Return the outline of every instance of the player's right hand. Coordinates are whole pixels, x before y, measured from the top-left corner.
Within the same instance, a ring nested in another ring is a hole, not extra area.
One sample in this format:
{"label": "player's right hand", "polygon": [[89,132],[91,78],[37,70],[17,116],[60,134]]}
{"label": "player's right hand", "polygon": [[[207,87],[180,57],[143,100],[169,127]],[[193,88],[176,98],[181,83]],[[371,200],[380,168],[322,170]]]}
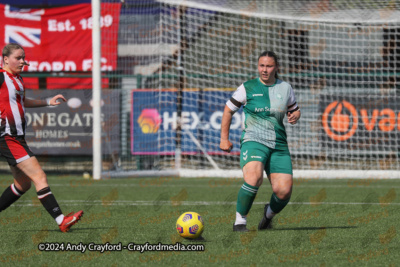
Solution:
{"label": "player's right hand", "polygon": [[61,104],[61,103],[62,102],[57,100],[63,100],[61,101],[66,102],[67,101],[63,95],[59,94],[55,96],[50,99],[50,106],[55,106]]}
{"label": "player's right hand", "polygon": [[224,151],[229,153],[232,149],[233,148],[233,144],[228,140],[222,140],[221,138],[220,145],[220,149]]}

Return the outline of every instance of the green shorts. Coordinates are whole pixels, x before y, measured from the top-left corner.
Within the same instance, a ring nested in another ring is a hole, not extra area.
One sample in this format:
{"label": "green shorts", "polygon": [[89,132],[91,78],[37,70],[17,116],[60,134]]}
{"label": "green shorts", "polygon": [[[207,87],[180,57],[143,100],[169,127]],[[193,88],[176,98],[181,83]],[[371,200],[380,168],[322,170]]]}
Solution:
{"label": "green shorts", "polygon": [[292,168],[292,164],[289,150],[279,150],[270,148],[262,144],[255,142],[246,142],[241,145],[240,165],[242,169],[248,162],[255,161],[261,161],[264,165],[264,169],[267,174],[268,175],[272,173],[280,173],[293,174]]}

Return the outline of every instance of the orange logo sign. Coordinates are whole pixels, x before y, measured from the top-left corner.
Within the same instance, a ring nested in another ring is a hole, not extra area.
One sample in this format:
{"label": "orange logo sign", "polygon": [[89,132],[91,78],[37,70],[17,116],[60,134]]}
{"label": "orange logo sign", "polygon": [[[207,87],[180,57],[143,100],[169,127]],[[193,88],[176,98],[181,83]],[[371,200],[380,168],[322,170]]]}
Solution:
{"label": "orange logo sign", "polygon": [[138,119],[138,122],[141,128],[142,132],[146,134],[149,133],[156,133],[158,130],[162,120],[159,114],[157,109],[143,109],[141,114]]}
{"label": "orange logo sign", "polygon": [[[358,125],[358,114],[356,108],[352,104],[344,100],[340,102],[335,101],[328,105],[325,110],[322,117],[322,121],[323,127],[328,136],[334,140],[339,141],[344,141],[348,139],[353,136],[357,129]],[[344,112],[346,110],[349,112]]]}

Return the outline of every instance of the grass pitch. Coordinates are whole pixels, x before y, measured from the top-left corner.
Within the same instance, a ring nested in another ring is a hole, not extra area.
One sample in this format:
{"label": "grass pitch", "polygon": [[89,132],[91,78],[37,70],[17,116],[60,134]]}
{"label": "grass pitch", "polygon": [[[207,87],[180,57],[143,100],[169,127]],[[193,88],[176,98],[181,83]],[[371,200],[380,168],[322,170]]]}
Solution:
{"label": "grass pitch", "polygon": [[[18,201],[0,214],[0,265],[5,266],[27,265],[44,266],[131,266],[137,265],[192,266],[198,265],[249,266],[347,266],[351,265],[394,266],[400,262],[399,227],[400,216],[399,185],[398,180],[295,180],[291,202],[274,220],[274,229],[260,232],[256,230],[264,205],[269,199],[272,192],[268,181],[261,187],[248,218],[249,233],[234,233],[231,228],[234,221],[237,192],[243,183],[242,179],[145,178],[104,180],[100,181],[86,180],[77,176],[48,176],[50,187],[65,214],[83,209],[85,213],[83,219],[67,233],[61,233],[54,221],[41,205],[33,188]],[[38,247],[40,243],[103,244],[113,244],[159,244],[202,244],[206,247],[204,252],[184,251],[150,251],[142,253],[125,250],[101,253],[97,251],[40,251]],[[205,221],[204,240],[192,241],[181,239],[175,231],[176,220],[184,211],[194,211],[200,213]],[[12,182],[11,176],[2,176],[0,183],[3,190]]]}

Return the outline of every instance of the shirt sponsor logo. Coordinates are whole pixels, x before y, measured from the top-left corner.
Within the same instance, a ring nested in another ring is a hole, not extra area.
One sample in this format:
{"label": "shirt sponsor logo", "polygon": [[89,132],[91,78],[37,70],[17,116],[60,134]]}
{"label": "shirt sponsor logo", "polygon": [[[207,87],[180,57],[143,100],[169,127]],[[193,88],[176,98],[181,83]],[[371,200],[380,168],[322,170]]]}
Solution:
{"label": "shirt sponsor logo", "polygon": [[263,96],[263,94],[253,94],[253,98],[255,96]]}
{"label": "shirt sponsor logo", "polygon": [[261,159],[263,157],[259,156],[251,156],[251,158],[257,158]]}
{"label": "shirt sponsor logo", "polygon": [[281,112],[285,112],[284,110],[273,108],[266,107],[260,108],[255,107],[254,113],[255,112],[269,112],[267,111],[273,112],[277,112],[275,113]]}

